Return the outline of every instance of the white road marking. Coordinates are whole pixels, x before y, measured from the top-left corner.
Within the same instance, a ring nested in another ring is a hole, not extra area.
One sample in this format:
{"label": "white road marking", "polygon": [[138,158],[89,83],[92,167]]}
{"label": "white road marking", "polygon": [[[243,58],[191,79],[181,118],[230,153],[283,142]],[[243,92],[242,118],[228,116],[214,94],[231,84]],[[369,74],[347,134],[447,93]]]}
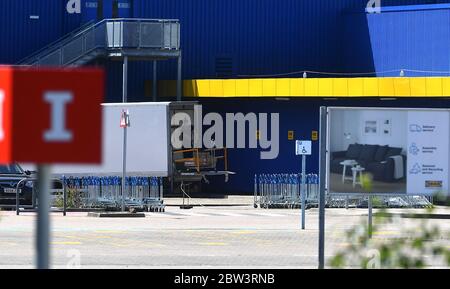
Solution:
{"label": "white road marking", "polygon": [[187,216],[203,217],[210,217],[211,215],[204,214],[192,212],[187,211],[185,212],[177,212],[177,214]]}
{"label": "white road marking", "polygon": [[301,215],[301,211],[297,211],[299,212],[293,212],[287,213],[288,215],[295,216],[300,216]]}
{"label": "white road marking", "polygon": [[301,213],[288,212],[284,213],[275,213],[259,211],[232,212],[228,211],[201,212],[185,211],[167,211],[163,213],[145,213],[149,216],[154,217],[215,217],[284,217],[299,216]]}
{"label": "white road marking", "polygon": [[248,212],[250,216],[251,215],[257,215],[261,216],[274,217],[286,217],[286,215],[283,215],[272,213],[255,212],[254,212]]}
{"label": "white road marking", "polygon": [[216,212],[213,214],[225,216],[238,217],[245,217],[245,215],[241,214],[234,213],[228,212]]}

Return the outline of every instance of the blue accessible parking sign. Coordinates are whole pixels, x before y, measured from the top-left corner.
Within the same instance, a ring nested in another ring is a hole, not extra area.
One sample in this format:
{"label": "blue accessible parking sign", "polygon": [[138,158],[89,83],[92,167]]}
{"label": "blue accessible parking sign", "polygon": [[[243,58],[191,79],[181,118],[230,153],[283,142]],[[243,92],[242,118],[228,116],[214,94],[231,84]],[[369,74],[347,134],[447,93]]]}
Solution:
{"label": "blue accessible parking sign", "polygon": [[311,155],[312,153],[312,143],[311,141],[307,141],[297,140],[296,143],[296,155]]}

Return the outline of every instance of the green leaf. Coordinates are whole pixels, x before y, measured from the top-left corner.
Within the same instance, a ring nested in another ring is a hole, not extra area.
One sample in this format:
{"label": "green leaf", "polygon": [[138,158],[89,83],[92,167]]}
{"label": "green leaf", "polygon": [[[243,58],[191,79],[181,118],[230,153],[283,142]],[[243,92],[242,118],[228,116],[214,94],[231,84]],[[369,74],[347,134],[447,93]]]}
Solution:
{"label": "green leaf", "polygon": [[423,244],[424,242],[421,238],[417,238],[413,240],[412,245],[413,248],[419,249],[423,248]]}
{"label": "green leaf", "polygon": [[333,257],[330,262],[330,266],[336,268],[342,268],[345,264],[345,258],[343,254],[341,253]]}

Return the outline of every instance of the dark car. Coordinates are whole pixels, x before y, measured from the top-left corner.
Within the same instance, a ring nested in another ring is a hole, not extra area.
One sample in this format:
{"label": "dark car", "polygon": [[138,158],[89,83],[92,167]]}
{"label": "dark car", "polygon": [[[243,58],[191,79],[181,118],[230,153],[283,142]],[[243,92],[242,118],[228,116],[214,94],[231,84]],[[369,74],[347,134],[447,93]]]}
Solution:
{"label": "dark car", "polygon": [[[18,183],[22,180],[31,178],[31,172],[23,170],[18,164],[13,164],[9,165],[0,165],[0,207],[12,207],[16,205],[16,190]],[[33,183],[25,181],[21,186],[19,195],[20,205],[23,206],[28,206],[32,205],[33,195]]]}

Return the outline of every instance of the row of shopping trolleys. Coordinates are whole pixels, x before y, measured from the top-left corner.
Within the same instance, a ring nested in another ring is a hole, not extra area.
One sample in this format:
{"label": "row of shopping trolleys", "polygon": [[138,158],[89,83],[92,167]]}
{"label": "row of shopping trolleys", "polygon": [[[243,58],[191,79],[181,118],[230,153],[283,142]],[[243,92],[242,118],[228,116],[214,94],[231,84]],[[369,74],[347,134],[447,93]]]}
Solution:
{"label": "row of shopping trolleys", "polygon": [[304,185],[306,196],[305,200],[307,206],[313,206],[318,204],[319,188],[319,176],[316,174],[306,174],[304,179],[305,183],[302,183],[303,178],[302,174],[291,173],[289,174],[255,174],[254,179],[254,207],[267,208],[300,208],[302,201],[301,197],[302,187]]}
{"label": "row of shopping trolleys", "polygon": [[117,176],[101,176],[67,177],[63,176],[62,180],[68,191],[73,197],[80,200],[79,206],[83,208],[100,208],[114,210],[122,207],[122,198],[124,201],[125,209],[139,209],[154,212],[164,212],[165,208],[163,197],[163,179],[160,177],[142,177],[131,176],[125,178],[125,190],[124,199],[122,196],[122,178]]}

